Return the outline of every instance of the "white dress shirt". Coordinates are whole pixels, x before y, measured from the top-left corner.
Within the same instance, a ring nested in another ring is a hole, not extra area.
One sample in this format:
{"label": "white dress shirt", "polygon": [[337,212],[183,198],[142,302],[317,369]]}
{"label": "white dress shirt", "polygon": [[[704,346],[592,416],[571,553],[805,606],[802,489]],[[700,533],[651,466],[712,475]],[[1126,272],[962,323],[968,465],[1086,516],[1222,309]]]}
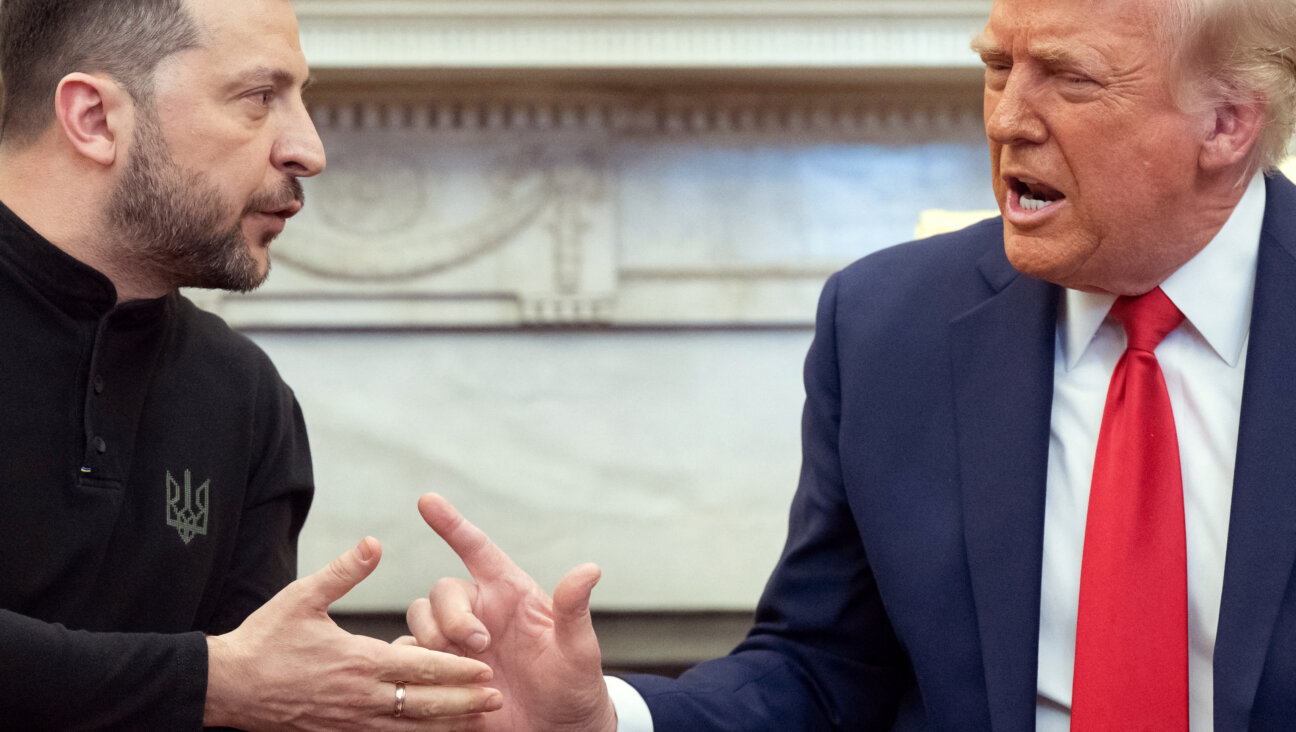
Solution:
{"label": "white dress shirt", "polygon": [[[1222,230],[1203,250],[1162,284],[1162,289],[1185,315],[1185,321],[1155,351],[1167,383],[1179,442],[1185,499],[1190,633],[1190,724],[1193,732],[1209,732],[1213,726],[1213,652],[1221,595],[1246,350],[1259,240],[1265,205],[1264,178],[1257,174]],[[1037,708],[1037,732],[1068,732],[1080,574],[1090,481],[1108,382],[1125,345],[1122,328],[1105,318],[1115,298],[1067,290],[1058,323],[1045,516]],[[618,732],[653,732],[652,719],[644,699],[625,681],[609,677],[606,682],[618,715]]]}
{"label": "white dress shirt", "polygon": [[[1213,730],[1213,655],[1222,589],[1246,351],[1259,241],[1265,205],[1264,177],[1257,174],[1222,230],[1201,252],[1162,283],[1162,289],[1185,315],[1185,323],[1168,335],[1155,352],[1167,384],[1178,437],[1185,504],[1188,582],[1190,729],[1197,732]],[[1046,496],[1038,676],[1037,731],[1068,732],[1072,688],[1076,626],[1084,536],[1093,463],[1109,379],[1126,344],[1123,329],[1105,316],[1116,298],[1068,290],[1059,316]]]}

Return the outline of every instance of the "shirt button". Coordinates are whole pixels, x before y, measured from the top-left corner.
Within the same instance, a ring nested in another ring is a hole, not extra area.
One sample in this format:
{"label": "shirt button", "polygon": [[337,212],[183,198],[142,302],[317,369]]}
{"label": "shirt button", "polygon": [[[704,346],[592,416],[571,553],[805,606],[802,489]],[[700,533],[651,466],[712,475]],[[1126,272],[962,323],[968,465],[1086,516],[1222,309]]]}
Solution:
{"label": "shirt button", "polygon": [[93,378],[93,389],[96,394],[100,394],[104,391],[105,382],[102,375],[95,375]]}
{"label": "shirt button", "polygon": [[94,437],[93,444],[96,451],[101,454],[106,453],[107,447],[105,440],[101,437]]}

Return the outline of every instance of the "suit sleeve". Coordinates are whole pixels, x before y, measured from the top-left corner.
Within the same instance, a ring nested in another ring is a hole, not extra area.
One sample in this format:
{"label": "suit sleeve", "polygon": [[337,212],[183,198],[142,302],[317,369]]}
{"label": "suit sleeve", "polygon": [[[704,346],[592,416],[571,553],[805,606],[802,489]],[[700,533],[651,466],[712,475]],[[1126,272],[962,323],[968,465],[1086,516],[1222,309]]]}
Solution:
{"label": "suit sleeve", "polygon": [[207,648],[204,634],[198,632],[181,634],[109,633],[72,630],[0,609],[0,658],[5,670],[0,675],[0,719],[5,729],[113,730],[138,729],[195,730],[201,727],[206,690]]}
{"label": "suit sleeve", "polygon": [[845,489],[839,456],[841,397],[836,329],[838,275],[827,283],[819,304],[815,336],[805,363],[806,400],[802,423],[802,470],[791,509],[786,546],[759,602],[754,625],[747,638],[728,656],[701,664],[674,680],[648,676],[630,676],[626,678],[646,699],[657,731],[706,730],[737,732],[890,728],[900,699],[913,685],[912,671],[884,611]]}

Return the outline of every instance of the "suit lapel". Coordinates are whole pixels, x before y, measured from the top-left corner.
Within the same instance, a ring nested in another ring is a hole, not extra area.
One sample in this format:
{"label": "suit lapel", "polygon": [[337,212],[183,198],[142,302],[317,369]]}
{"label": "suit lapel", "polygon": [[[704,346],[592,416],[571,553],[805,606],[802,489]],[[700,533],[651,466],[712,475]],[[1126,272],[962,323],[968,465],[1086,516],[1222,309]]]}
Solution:
{"label": "suit lapel", "polygon": [[1296,391],[1291,384],[1296,356],[1296,255],[1296,190],[1287,180],[1277,176],[1269,181],[1265,219],[1260,245],[1243,395],[1223,590],[1214,661],[1215,715],[1217,729],[1246,729],[1274,625],[1296,558]]}
{"label": "suit lapel", "polygon": [[1034,727],[1045,489],[1052,393],[1057,287],[1015,273],[999,248],[982,260],[982,273],[997,293],[951,323],[955,401],[963,495],[964,531],[983,656],[992,725],[995,730],[1028,730]]}

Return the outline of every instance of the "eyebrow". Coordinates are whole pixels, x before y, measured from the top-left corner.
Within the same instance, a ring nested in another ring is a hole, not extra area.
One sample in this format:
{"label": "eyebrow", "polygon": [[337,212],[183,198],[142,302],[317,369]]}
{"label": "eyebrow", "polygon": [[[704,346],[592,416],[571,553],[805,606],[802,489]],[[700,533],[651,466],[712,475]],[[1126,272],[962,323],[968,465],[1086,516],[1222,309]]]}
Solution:
{"label": "eyebrow", "polygon": [[992,39],[987,32],[983,30],[972,39],[970,45],[972,51],[983,57],[988,56],[1002,56],[1007,55],[1007,52],[999,46],[997,42]]}
{"label": "eyebrow", "polygon": [[1057,43],[1044,42],[1030,47],[1030,54],[1035,58],[1048,63],[1065,65],[1088,66],[1093,62],[1092,54],[1078,54],[1072,49]]}
{"label": "eyebrow", "polygon": [[[1094,66],[1096,59],[1090,54],[1077,54],[1073,48],[1058,42],[1043,41],[1031,44],[1028,51],[1030,57],[1049,65],[1068,66],[1087,68]],[[1012,56],[1011,52],[1003,48],[987,33],[983,31],[971,40],[971,49],[983,58],[1002,58]]]}
{"label": "eyebrow", "polygon": [[[246,85],[259,83],[270,80],[275,86],[292,88],[297,82],[297,77],[285,69],[279,67],[263,66],[257,66],[239,73],[234,81],[235,85]],[[309,76],[302,83],[302,92],[314,82],[314,76]]]}

